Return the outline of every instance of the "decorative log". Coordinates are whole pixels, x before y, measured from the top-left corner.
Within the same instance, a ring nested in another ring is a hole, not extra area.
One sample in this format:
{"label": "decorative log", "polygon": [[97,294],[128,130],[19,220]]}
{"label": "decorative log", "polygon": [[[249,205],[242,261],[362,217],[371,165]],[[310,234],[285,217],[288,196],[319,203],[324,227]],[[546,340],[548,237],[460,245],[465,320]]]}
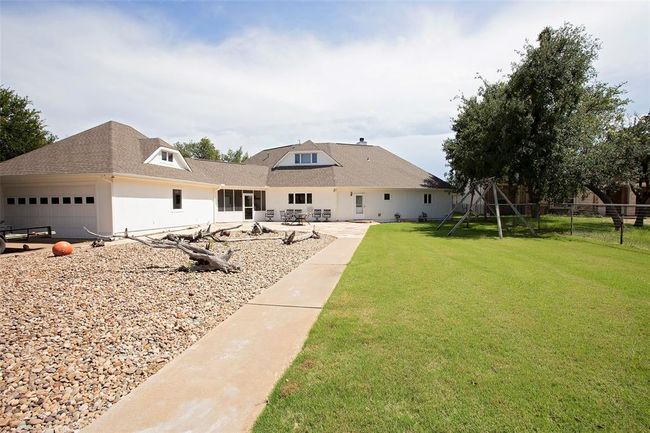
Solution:
{"label": "decorative log", "polygon": [[296,237],[296,231],[290,232],[292,233],[287,236],[285,232],[285,238],[283,238],[283,242],[285,245],[289,245],[309,239],[320,239],[320,234],[316,232],[315,227],[312,232],[301,236]]}
{"label": "decorative log", "polygon": [[128,239],[134,240],[152,248],[171,249],[178,249],[187,254],[194,263],[190,268],[182,267],[178,270],[193,272],[220,271],[227,273],[239,272],[241,268],[228,262],[236,250],[230,249],[228,252],[221,256],[216,255],[213,251],[181,241],[174,242],[168,239],[163,239],[141,238],[133,236],[128,236]]}
{"label": "decorative log", "polygon": [[276,233],[276,231],[260,224],[259,222],[255,222],[252,228],[248,233],[250,235],[257,236],[266,233]]}

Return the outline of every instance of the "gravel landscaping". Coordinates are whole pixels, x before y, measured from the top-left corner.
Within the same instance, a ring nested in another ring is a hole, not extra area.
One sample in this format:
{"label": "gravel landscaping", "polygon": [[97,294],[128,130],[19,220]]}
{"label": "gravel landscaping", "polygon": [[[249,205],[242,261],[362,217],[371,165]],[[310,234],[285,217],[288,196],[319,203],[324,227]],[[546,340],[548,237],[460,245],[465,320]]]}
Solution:
{"label": "gravel landscaping", "polygon": [[[153,249],[137,244],[110,245],[102,248],[78,247],[72,256],[55,258],[46,250],[0,257],[0,431],[63,432],[75,431],[86,425],[135,387],[265,288],[271,285],[330,242],[333,238],[325,236],[286,246],[277,240],[232,243],[237,250],[231,261],[242,268],[241,273],[225,274],[220,272],[198,273],[176,272],[179,266],[188,264],[187,256],[176,250]],[[225,252],[227,246],[220,244],[216,248]]]}

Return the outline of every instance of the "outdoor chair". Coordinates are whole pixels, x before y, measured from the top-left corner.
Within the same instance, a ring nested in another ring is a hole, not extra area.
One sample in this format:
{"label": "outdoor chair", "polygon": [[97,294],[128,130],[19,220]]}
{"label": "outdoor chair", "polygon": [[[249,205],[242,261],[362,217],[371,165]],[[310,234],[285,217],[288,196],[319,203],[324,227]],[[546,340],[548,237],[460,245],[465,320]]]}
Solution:
{"label": "outdoor chair", "polygon": [[272,209],[267,209],[266,212],[265,217],[268,222],[274,221],[273,220],[275,215],[275,211]]}
{"label": "outdoor chair", "polygon": [[284,210],[280,210],[280,219],[282,223],[286,223],[287,221],[286,211]]}
{"label": "outdoor chair", "polygon": [[293,222],[295,217],[294,210],[292,209],[287,209],[286,214],[286,221],[284,222],[290,223],[288,222]]}
{"label": "outdoor chair", "polygon": [[322,215],[322,216],[326,223],[331,217],[331,209],[324,209]]}
{"label": "outdoor chair", "polygon": [[314,220],[318,222],[322,216],[322,209],[314,209],[313,214],[313,216]]}
{"label": "outdoor chair", "polygon": [[427,213],[423,212],[422,212],[418,219],[418,222],[424,222],[428,221],[428,217]]}

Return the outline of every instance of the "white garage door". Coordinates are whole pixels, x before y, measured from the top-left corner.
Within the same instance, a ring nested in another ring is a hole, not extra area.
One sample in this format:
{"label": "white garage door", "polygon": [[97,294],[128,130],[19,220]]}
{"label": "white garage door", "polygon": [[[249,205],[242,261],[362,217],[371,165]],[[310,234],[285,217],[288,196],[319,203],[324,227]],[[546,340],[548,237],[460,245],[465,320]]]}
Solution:
{"label": "white garage door", "polygon": [[73,186],[21,187],[9,187],[4,190],[5,202],[5,215],[6,223],[16,228],[42,226],[51,226],[56,233],[56,237],[63,238],[88,237],[87,233],[83,230],[84,226],[93,231],[96,231],[96,219],[95,189],[94,185],[77,185]]}

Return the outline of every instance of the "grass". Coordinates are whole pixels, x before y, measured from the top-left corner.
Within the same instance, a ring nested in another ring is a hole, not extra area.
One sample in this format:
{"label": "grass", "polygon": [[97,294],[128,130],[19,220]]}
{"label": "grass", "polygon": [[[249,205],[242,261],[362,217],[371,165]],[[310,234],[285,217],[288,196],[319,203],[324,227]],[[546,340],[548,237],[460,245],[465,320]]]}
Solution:
{"label": "grass", "polygon": [[276,386],[253,431],[258,432],[587,432],[591,431],[648,432],[650,424],[650,251],[549,233],[544,238],[510,237],[496,241],[492,225],[474,225],[453,238],[446,238],[426,224],[401,223],[371,227],[310,334],[302,352]]}

